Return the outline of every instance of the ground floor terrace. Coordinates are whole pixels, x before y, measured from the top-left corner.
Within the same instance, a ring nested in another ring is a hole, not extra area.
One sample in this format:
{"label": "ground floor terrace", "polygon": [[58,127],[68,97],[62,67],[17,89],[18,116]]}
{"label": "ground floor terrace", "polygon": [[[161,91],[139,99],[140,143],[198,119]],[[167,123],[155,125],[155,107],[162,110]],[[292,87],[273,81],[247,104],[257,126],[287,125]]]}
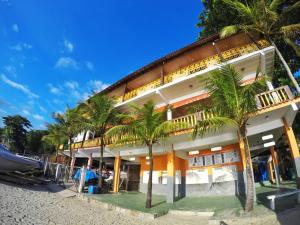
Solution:
{"label": "ground floor terrace", "polygon": [[[153,194],[165,196],[168,203],[173,203],[176,199],[186,197],[221,196],[241,196],[245,194],[247,186],[245,176],[246,161],[244,147],[239,140],[235,129],[228,127],[217,133],[209,133],[202,137],[191,138],[191,127],[184,127],[162,143],[157,144],[153,148],[154,155],[153,160],[154,164],[152,181],[153,185]],[[271,91],[266,94],[262,95],[265,103],[268,107],[262,106],[255,116],[251,117],[247,125],[247,133],[251,155],[254,178],[255,182],[263,184],[269,181],[273,184],[278,185],[283,182],[293,180],[297,183],[299,189],[300,164],[299,147],[292,126],[300,104],[300,98],[291,98],[284,101],[275,101],[275,91]],[[114,179],[112,186],[113,192],[119,192],[119,188],[146,193],[149,174],[149,164],[148,151],[145,146],[121,146],[113,148],[107,145],[104,152],[104,158],[107,168],[113,171]],[[96,168],[100,150],[96,139],[87,141],[88,145],[80,142],[74,150],[75,156],[72,161],[74,165],[81,160]],[[90,145],[93,141],[96,145]],[[69,154],[66,149],[65,154]]]}

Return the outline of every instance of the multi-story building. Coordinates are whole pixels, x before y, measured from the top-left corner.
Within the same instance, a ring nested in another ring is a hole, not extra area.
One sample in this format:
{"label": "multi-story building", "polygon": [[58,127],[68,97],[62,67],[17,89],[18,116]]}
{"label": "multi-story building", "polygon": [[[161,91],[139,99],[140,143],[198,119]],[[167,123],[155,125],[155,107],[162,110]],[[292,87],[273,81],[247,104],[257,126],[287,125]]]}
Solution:
{"label": "multi-story building", "polygon": [[[240,148],[236,130],[231,127],[226,127],[222,132],[214,133],[209,133],[202,137],[191,138],[191,131],[197,120],[205,120],[207,114],[202,111],[191,114],[189,110],[193,105],[209,100],[209,95],[201,82],[199,82],[199,77],[209,76],[210,72],[217,69],[225,62],[234,66],[243,77],[243,85],[247,85],[255,79],[257,68],[264,74],[272,76],[274,64],[275,50],[267,41],[254,34],[250,35],[242,33],[223,39],[216,35],[197,41],[183,48],[173,52],[139,69],[106,88],[102,93],[117,99],[115,107],[125,111],[131,103],[141,105],[152,99],[158,110],[170,105],[166,118],[175,122],[184,122],[184,126],[163,142],[154,146],[153,193],[166,195],[168,202],[172,202],[176,196],[234,195],[245,192],[245,154]],[[298,177],[300,176],[300,163],[298,146],[291,126],[293,122],[300,103],[300,99],[295,97],[288,86],[274,88],[271,82],[268,82],[266,92],[256,95],[257,112],[249,121],[247,125],[247,132],[252,155],[255,156],[264,151],[273,156],[269,171],[270,175],[278,177],[278,161],[276,157],[276,144],[278,140],[285,140],[289,145],[288,152],[294,160]],[[147,189],[148,175],[147,147],[143,146],[124,146],[113,148],[109,144],[105,149],[104,157],[110,159],[115,158],[114,163],[115,176],[114,191],[119,191],[120,164],[136,164],[135,170],[139,170],[138,185],[138,190],[145,193]],[[76,152],[75,157],[95,158],[99,157],[99,140],[88,135],[85,141],[79,134],[77,141],[73,146]]]}

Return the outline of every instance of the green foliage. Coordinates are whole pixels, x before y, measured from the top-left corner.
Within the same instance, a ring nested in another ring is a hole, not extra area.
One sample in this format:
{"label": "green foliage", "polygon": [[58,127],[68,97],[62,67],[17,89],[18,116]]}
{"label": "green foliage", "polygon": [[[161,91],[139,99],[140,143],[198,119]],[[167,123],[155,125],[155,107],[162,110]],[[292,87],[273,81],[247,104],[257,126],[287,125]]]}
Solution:
{"label": "green foliage", "polygon": [[193,133],[194,137],[199,134],[201,136],[208,132],[218,132],[226,126],[235,127],[239,133],[244,133],[246,124],[251,114],[255,113],[257,109],[255,99],[255,95],[265,90],[265,80],[264,76],[261,76],[251,84],[244,86],[242,83],[242,76],[230,65],[226,65],[219,70],[212,71],[207,78],[201,79],[205,84],[206,89],[209,91],[211,102],[209,105],[204,106],[204,110],[210,111],[213,115],[212,117],[197,122]]}
{"label": "green foliage", "polygon": [[118,136],[117,140],[115,144],[130,144],[151,146],[169,136],[172,131],[178,127],[178,125],[169,121],[165,121],[166,111],[156,111],[154,103],[150,101],[140,107],[141,106],[131,105],[133,111],[125,117],[126,124],[116,126],[110,129],[107,133],[107,137]]}
{"label": "green foliage", "polygon": [[[225,26],[224,35],[234,33],[240,30],[254,30],[264,34],[269,33],[275,43],[290,67],[292,72],[295,73],[300,68],[299,47],[299,25],[290,27],[288,26],[292,24],[299,24],[300,18],[299,1],[295,0],[275,0],[271,1],[253,0],[242,0],[238,1],[220,0],[202,0],[205,7],[204,11],[200,14],[198,26],[201,30],[198,37],[206,37],[213,34],[219,33]],[[273,83],[277,86],[285,85],[287,84],[291,86],[291,82],[286,76],[286,71],[279,60],[275,58],[275,68],[273,76]]]}
{"label": "green foliage", "polygon": [[31,124],[29,120],[19,115],[14,115],[16,116],[7,116],[3,117],[4,129],[4,137],[5,143],[9,146],[12,151],[19,153],[24,153],[27,141],[26,136],[28,132],[29,128],[31,128]]}
{"label": "green foliage", "polygon": [[28,132],[26,136],[27,136],[26,152],[28,155],[28,153],[37,155],[42,154],[50,153],[54,150],[53,145],[52,145],[48,143],[43,140],[43,137],[48,134],[48,131],[42,130],[32,130]]}
{"label": "green foliage", "polygon": [[79,108],[80,112],[84,115],[85,119],[83,122],[84,122],[84,127],[92,132],[98,137],[104,138],[105,133],[107,130],[107,128],[117,124],[119,120],[118,114],[119,116],[119,114],[118,110],[114,107],[114,100],[111,98],[105,95],[95,95],[87,101],[80,104]]}
{"label": "green foliage", "polygon": [[72,157],[72,150],[71,145],[73,142],[73,138],[84,129],[84,118],[80,113],[78,108],[74,108],[74,109],[67,108],[64,114],[62,114],[58,113],[54,115],[55,124],[60,127],[59,128],[60,132],[62,138],[68,139],[69,143],[70,143],[69,147],[70,153],[70,157]]}
{"label": "green foliage", "polygon": [[227,4],[222,1],[224,0],[202,0],[202,2],[205,8],[201,13],[199,16],[199,21],[197,25],[201,30],[199,34],[199,38],[205,37],[218,33],[224,27],[233,24],[238,24],[240,23],[240,19],[236,16],[236,12],[230,9],[230,8]]}

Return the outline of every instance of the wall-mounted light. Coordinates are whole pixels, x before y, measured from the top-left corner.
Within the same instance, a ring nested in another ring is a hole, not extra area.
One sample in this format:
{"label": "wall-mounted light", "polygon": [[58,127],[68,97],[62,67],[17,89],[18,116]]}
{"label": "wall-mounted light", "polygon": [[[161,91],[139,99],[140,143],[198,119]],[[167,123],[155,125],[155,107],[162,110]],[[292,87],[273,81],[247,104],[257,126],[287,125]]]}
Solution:
{"label": "wall-mounted light", "polygon": [[193,151],[191,151],[187,154],[191,155],[194,155],[199,154],[199,151],[197,150]]}
{"label": "wall-mounted light", "polygon": [[135,159],[135,157],[133,157],[129,158],[130,161],[134,161]]}
{"label": "wall-mounted light", "polygon": [[146,156],[146,160],[149,160],[150,157],[148,156]]}
{"label": "wall-mounted light", "polygon": [[266,140],[271,139],[273,138],[273,134],[269,134],[269,135],[262,136],[262,140]]}
{"label": "wall-mounted light", "polygon": [[211,150],[212,151],[218,151],[222,150],[222,147],[220,146],[216,147],[212,147]]}
{"label": "wall-mounted light", "polygon": [[295,111],[299,111],[297,110],[299,109],[297,105],[293,102],[291,105],[293,110]]}
{"label": "wall-mounted light", "polygon": [[272,142],[264,143],[264,147],[268,147],[275,146],[275,142],[273,140]]}

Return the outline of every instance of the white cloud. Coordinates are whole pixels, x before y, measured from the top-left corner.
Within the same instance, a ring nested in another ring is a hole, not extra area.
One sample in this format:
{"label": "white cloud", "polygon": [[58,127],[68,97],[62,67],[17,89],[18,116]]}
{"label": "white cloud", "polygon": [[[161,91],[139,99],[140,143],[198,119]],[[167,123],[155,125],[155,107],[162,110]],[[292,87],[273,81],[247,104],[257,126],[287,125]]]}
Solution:
{"label": "white cloud", "polygon": [[104,89],[110,85],[106,84],[99,80],[90,80],[88,83],[89,86],[96,92],[102,91]]}
{"label": "white cloud", "polygon": [[16,77],[16,67],[11,65],[6,65],[5,67],[4,65],[4,70],[11,75],[15,77]]}
{"label": "white cloud", "polygon": [[53,86],[50,82],[49,84],[46,85],[48,86],[51,93],[57,95],[61,95],[62,93],[62,88],[61,87],[57,87]]}
{"label": "white cloud", "polygon": [[7,111],[4,110],[0,108],[0,114],[7,114]]}
{"label": "white cloud", "polygon": [[57,105],[62,104],[64,103],[64,102],[58,99],[54,99],[53,102],[55,104],[59,104]]}
{"label": "white cloud", "polygon": [[11,47],[11,49],[17,51],[28,50],[32,48],[32,45],[31,45],[27,43],[19,43],[16,45]]}
{"label": "white cloud", "polygon": [[33,98],[39,98],[39,96],[31,91],[28,87],[24,85],[13,81],[9,79],[3,74],[1,76],[1,80],[5,83],[14,88],[21,91],[27,95],[28,97]]}
{"label": "white cloud", "polygon": [[65,39],[64,42],[64,46],[66,51],[70,53],[72,53],[74,50],[74,44],[69,41],[70,40]]}
{"label": "white cloud", "polygon": [[44,120],[44,117],[38,114],[34,114],[32,117],[37,120]]}
{"label": "white cloud", "polygon": [[23,108],[22,112],[24,115],[29,116],[30,114],[30,112],[28,110],[24,109]]}
{"label": "white cloud", "polygon": [[78,65],[77,61],[70,57],[60,57],[57,61],[55,65],[55,68],[64,69],[70,68],[73,69],[77,69],[79,68]]}
{"label": "white cloud", "polygon": [[78,88],[79,86],[78,82],[76,81],[66,81],[65,84],[65,86],[69,88],[70,89],[74,90]]}
{"label": "white cloud", "polygon": [[94,71],[94,64],[93,63],[89,61],[85,61],[85,64],[87,68],[91,71]]}
{"label": "white cloud", "polygon": [[17,24],[13,24],[12,26],[12,30],[15,32],[19,32],[19,28]]}
{"label": "white cloud", "polygon": [[39,109],[43,112],[47,112],[47,111],[44,107],[40,106]]}

